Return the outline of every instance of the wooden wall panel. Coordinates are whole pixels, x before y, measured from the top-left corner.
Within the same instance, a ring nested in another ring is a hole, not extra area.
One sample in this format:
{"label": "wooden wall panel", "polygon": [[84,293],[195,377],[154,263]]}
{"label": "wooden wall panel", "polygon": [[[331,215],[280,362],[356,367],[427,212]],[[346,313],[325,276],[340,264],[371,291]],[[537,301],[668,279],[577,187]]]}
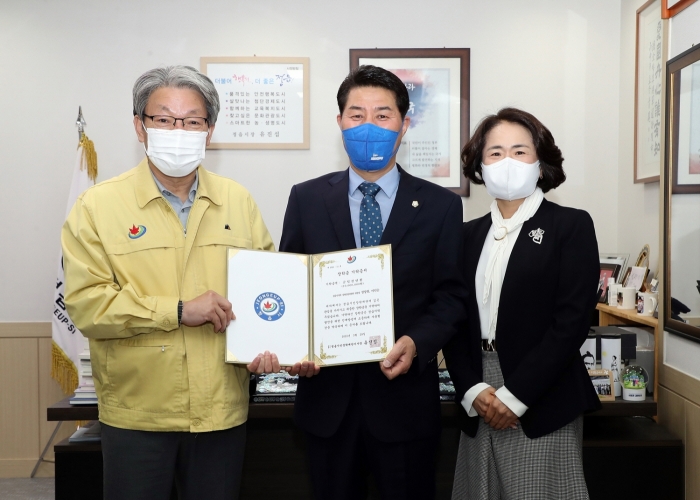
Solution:
{"label": "wooden wall panel", "polygon": [[0,338],[0,459],[28,459],[38,456],[39,438],[39,401],[37,396],[39,371],[38,366],[38,338]]}
{"label": "wooden wall panel", "polygon": [[41,338],[46,337],[51,338],[52,334],[50,322],[2,322],[0,325],[0,338]]}
{"label": "wooden wall panel", "polygon": [[670,390],[695,403],[700,405],[700,381],[678,370],[667,365],[663,364],[661,372],[662,377],[659,382]]}
{"label": "wooden wall panel", "polygon": [[685,401],[686,427],[686,500],[700,500],[700,406],[694,404],[688,401]]}
{"label": "wooden wall panel", "polygon": [[660,385],[657,392],[658,413],[658,422],[669,430],[678,437],[683,440],[684,446],[686,441],[685,436],[685,427],[686,423],[685,414],[685,402],[684,398]]}
{"label": "wooden wall panel", "polygon": [[[65,397],[57,383],[51,379],[51,327],[48,323],[0,323],[0,477],[28,477],[57,423],[46,421],[46,407]],[[75,422],[64,422],[54,441],[56,442],[69,436],[75,430]],[[54,465],[50,463],[42,463],[36,476],[54,476]],[[52,445],[44,458],[53,460],[53,448]]]}
{"label": "wooden wall panel", "polygon": [[[40,338],[38,341],[39,377],[38,394],[40,413],[39,426],[40,438],[40,448],[38,454],[43,450],[58,422],[48,422],[46,419],[46,408],[66,397],[59,385],[56,381],[51,378],[51,356],[52,340],[49,338]],[[76,429],[75,422],[67,421],[62,424],[58,433],[54,439],[54,444],[70,436]],[[51,446],[44,457],[48,459],[53,459],[53,446]]]}

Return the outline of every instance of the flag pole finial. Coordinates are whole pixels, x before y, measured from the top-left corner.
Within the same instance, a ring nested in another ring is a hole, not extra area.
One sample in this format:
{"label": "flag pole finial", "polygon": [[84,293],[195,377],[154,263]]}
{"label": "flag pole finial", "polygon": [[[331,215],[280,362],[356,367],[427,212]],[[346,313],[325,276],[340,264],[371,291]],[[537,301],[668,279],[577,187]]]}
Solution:
{"label": "flag pole finial", "polygon": [[85,126],[87,125],[82,112],[82,106],[79,106],[79,113],[76,121],[76,125],[78,129],[79,137],[78,148],[82,147],[86,167],[88,171],[88,176],[90,180],[95,181],[97,176],[97,156],[94,147],[94,143],[89,139],[85,133]]}
{"label": "flag pole finial", "polygon": [[82,112],[82,108],[83,107],[79,106],[79,113],[76,122],[76,126],[78,127],[79,139],[80,140],[82,140],[84,132],[84,127],[86,126],[86,122],[83,116]]}

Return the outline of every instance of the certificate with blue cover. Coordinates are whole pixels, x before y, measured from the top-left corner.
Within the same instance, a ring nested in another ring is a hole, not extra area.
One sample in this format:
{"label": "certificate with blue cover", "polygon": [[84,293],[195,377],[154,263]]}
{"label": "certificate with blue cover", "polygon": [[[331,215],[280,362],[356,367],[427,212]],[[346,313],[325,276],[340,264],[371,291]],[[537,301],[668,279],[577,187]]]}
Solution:
{"label": "certificate with blue cover", "polygon": [[248,364],[260,353],[267,351],[275,353],[283,367],[307,360],[326,366],[378,361],[384,359],[394,343],[392,270],[391,245],[380,246],[314,255],[309,255],[230,248],[227,255],[227,298],[232,304],[236,319],[229,324],[226,333],[226,362]]}

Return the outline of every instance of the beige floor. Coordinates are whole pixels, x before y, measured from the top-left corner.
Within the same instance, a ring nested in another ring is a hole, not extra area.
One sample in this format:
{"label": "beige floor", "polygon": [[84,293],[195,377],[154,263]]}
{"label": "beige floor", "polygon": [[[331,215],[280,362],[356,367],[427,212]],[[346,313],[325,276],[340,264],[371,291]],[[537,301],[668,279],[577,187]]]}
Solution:
{"label": "beige floor", "polygon": [[31,479],[25,478],[4,478],[0,479],[0,498],[4,500],[53,500],[55,497],[55,488],[54,477],[49,478],[35,478]]}

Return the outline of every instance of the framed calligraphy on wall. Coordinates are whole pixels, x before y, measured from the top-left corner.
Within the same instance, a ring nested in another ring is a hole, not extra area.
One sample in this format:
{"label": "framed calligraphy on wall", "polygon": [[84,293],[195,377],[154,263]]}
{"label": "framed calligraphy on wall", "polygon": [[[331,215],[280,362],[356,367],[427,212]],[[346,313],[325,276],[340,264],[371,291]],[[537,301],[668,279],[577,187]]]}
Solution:
{"label": "framed calligraphy on wall", "polygon": [[697,0],[662,0],[662,18],[665,19],[672,18]]}
{"label": "framed calligraphy on wall", "polygon": [[350,49],[350,70],[366,64],[382,67],[396,74],[406,86],[409,94],[410,104],[407,115],[411,120],[409,129],[403,139],[397,155],[397,162],[410,174],[433,182],[465,197],[469,197],[469,184],[462,172],[460,154],[469,137],[469,80],[470,48],[453,48],[449,49]]}
{"label": "framed calligraphy on wall", "polygon": [[667,51],[667,22],[661,18],[661,0],[649,0],[637,10],[636,43],[635,106],[635,123],[634,183],[657,182],[662,168],[664,141],[665,90],[664,67]]}
{"label": "framed calligraphy on wall", "polygon": [[243,57],[202,57],[200,61],[201,71],[211,79],[219,94],[221,107],[209,148],[216,149],[309,149],[309,58]]}

